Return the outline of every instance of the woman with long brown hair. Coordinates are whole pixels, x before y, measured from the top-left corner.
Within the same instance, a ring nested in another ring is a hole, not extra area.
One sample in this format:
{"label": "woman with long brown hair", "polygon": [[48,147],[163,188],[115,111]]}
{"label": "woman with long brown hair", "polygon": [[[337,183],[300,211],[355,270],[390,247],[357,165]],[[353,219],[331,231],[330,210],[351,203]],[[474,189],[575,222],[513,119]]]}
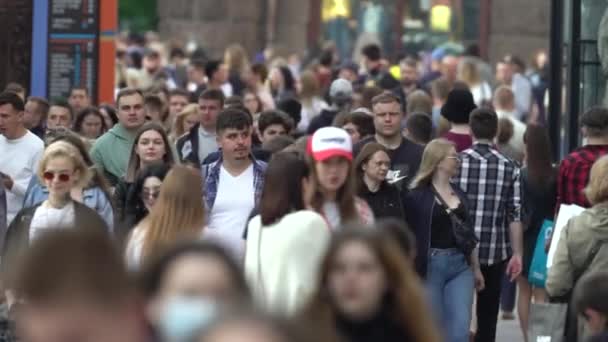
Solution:
{"label": "woman with long brown hair", "polygon": [[192,185],[202,184],[201,175],[192,169],[184,166],[175,166],[166,176],[161,186],[159,196],[148,216],[134,228],[130,235],[126,250],[127,260],[130,267],[136,268],[140,265],[141,261],[154,256],[168,246],[184,238],[202,238],[205,221],[202,187]]}
{"label": "woman with long brown hair", "polygon": [[[169,139],[163,126],[157,123],[150,122],[142,126],[135,137],[128,164],[126,173],[116,186],[114,195],[119,222],[124,223],[125,219],[125,215],[128,206],[127,199],[130,193],[133,189],[133,185],[140,170],[150,165],[160,163],[171,166],[175,163],[174,156]],[[122,227],[123,230],[129,230],[133,227]]]}
{"label": "woman with long brown hair", "polygon": [[545,301],[545,293],[543,288],[533,288],[528,281],[529,271],[537,239],[544,220],[553,220],[557,194],[557,170],[552,161],[550,140],[546,129],[539,125],[530,123],[524,135],[525,149],[525,165],[521,172],[523,195],[523,206],[526,219],[524,233],[523,266],[522,274],[517,280],[519,291],[517,310],[522,330],[526,336],[531,300],[533,296],[536,302]]}
{"label": "woman with long brown hair", "polygon": [[366,202],[355,196],[354,181],[352,162],[352,144],[350,136],[344,129],[333,127],[327,127],[317,130],[309,141],[308,148],[309,159],[316,188],[311,203],[312,208],[323,216],[332,230],[349,221],[357,221],[368,224],[373,223],[374,219],[373,213]]}
{"label": "woman with long brown hair", "polygon": [[366,229],[360,226],[353,226],[343,229],[334,235],[326,255],[321,265],[318,288],[310,303],[303,313],[303,320],[319,325],[318,330],[328,335],[326,341],[366,342],[377,341],[391,342],[396,341],[432,342],[439,341],[436,328],[432,322],[426,302],[423,288],[410,262],[406,261],[402,252],[392,238],[382,231]]}

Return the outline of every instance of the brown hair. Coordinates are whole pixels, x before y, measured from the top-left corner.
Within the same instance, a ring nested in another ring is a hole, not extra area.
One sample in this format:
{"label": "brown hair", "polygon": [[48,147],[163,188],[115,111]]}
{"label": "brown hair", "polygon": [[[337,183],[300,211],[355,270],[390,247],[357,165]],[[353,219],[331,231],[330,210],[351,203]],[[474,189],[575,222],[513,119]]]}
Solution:
{"label": "brown hair", "polygon": [[230,72],[234,72],[240,74],[247,70],[249,66],[247,53],[241,44],[232,44],[226,48],[225,56],[224,57],[224,61],[227,65]]}
{"label": "brown hair", "polygon": [[485,108],[477,108],[470,113],[469,123],[473,137],[478,140],[481,139],[489,140],[493,140],[496,136],[498,128],[498,119],[496,114],[493,110]]}
{"label": "brown hair", "polygon": [[367,86],[362,89],[361,94],[361,106],[370,110],[371,112],[372,108],[372,99],[381,94],[382,94],[383,90],[380,88],[376,86]]}
{"label": "brown hair", "polygon": [[300,75],[301,89],[299,96],[300,96],[300,99],[303,103],[311,101],[314,96],[319,96],[320,88],[319,82],[314,72],[309,70],[307,70]]}
{"label": "brown hair", "polygon": [[601,107],[593,107],[581,115],[580,120],[580,126],[584,128],[587,136],[592,137],[603,137],[608,136],[608,109]]}
{"label": "brown hair", "polygon": [[498,120],[498,132],[496,137],[497,143],[502,145],[507,144],[512,137],[513,137],[514,131],[513,123],[510,118],[504,117]]}
{"label": "brown hair", "polygon": [[172,147],[170,143],[164,127],[161,124],[153,122],[149,122],[140,128],[134,139],[132,147],[125,177],[125,182],[134,182],[137,173],[140,169],[140,165],[141,163],[140,158],[136,151],[139,140],[144,133],[152,130],[158,132],[161,136],[165,145],[165,154],[163,157],[163,164],[172,165],[175,163],[174,156],[172,152]]}
{"label": "brown hair", "polygon": [[431,89],[432,97],[438,99],[442,101],[446,101],[449,93],[450,91],[450,87],[449,83],[445,77],[441,77],[431,82]]}
{"label": "brown hair", "polygon": [[524,139],[527,158],[527,169],[529,181],[533,184],[545,189],[556,179],[556,171],[553,165],[551,155],[551,144],[547,129],[537,124],[529,124],[524,135]]}
{"label": "brown hair", "polygon": [[113,308],[130,300],[133,294],[133,288],[118,249],[102,227],[91,227],[84,229],[61,229],[46,233],[32,243],[17,264],[13,286],[20,297],[33,304],[41,303],[45,304],[60,305],[66,301],[82,300],[89,304],[93,304]]}
{"label": "brown hair", "polygon": [[302,180],[309,177],[310,170],[305,160],[296,153],[290,152],[281,152],[274,155],[268,165],[266,173],[266,177],[259,206],[262,225],[265,226],[272,225],[291,212],[305,209],[305,206],[302,189]]}
{"label": "brown hair", "polygon": [[175,166],[169,172],[162,183],[159,196],[154,208],[141,224],[147,226],[141,255],[145,259],[156,255],[169,245],[184,237],[199,238],[205,223],[205,216],[203,200],[202,183],[201,175],[193,169],[183,166]]}
{"label": "brown hair", "polygon": [[501,86],[497,88],[494,94],[494,102],[496,107],[502,109],[509,108],[513,108],[515,105],[515,99],[514,94],[511,88],[507,86]]}
{"label": "brown hair", "polygon": [[401,104],[401,100],[397,96],[390,92],[386,91],[372,98],[372,107],[377,105],[378,104],[383,103],[381,104],[392,103],[396,103],[400,105]]}
{"label": "brown hair", "polygon": [[407,106],[406,110],[407,114],[416,113],[423,113],[428,115],[432,115],[432,108],[433,106],[432,99],[425,91],[421,90],[416,90],[406,97]]}
{"label": "brown hair", "polygon": [[608,174],[608,156],[603,156],[596,161],[593,165],[591,169],[589,181],[587,186],[584,191],[587,198],[592,205],[599,204],[608,201],[608,177],[605,176]]}
{"label": "brown hair", "polygon": [[[350,166],[346,180],[342,187],[338,190],[336,198],[337,205],[340,213],[341,222],[354,221],[359,219],[355,204],[355,189],[353,173],[353,168]],[[316,161],[312,158],[308,156],[309,163],[316,187],[311,203],[311,205],[315,211],[321,213],[325,199],[318,181],[318,176],[316,168]]]}
{"label": "brown hair", "polygon": [[336,257],[340,250],[350,243],[362,243],[374,254],[384,271],[389,288],[386,293],[385,308],[388,312],[413,341],[420,342],[432,342],[439,341],[438,330],[434,325],[425,299],[424,290],[411,262],[407,262],[402,252],[392,236],[380,230],[365,228],[358,225],[346,226],[334,235],[320,268],[319,282],[317,289],[310,302],[303,312],[304,319],[318,324],[319,330],[327,334],[333,342],[339,340],[336,328],[336,318],[339,314],[332,305],[332,300],[328,296],[329,277]]}
{"label": "brown hair", "polygon": [[479,70],[476,63],[472,60],[464,59],[461,66],[458,71],[458,79],[467,84],[470,88],[481,83],[481,79]]}
{"label": "brown hair", "polygon": [[116,107],[119,108],[120,106],[120,101],[122,97],[130,96],[135,95],[140,95],[142,99],[142,104],[144,99],[144,95],[143,93],[140,89],[130,88],[126,88],[119,91],[116,97]]}
{"label": "brown hair", "polygon": [[356,158],[354,163],[357,191],[360,193],[365,190],[366,186],[363,180],[364,171],[363,170],[363,165],[367,164],[374,155],[378,152],[383,151],[388,155],[388,150],[382,145],[378,143],[374,142],[370,142],[364,146],[358,154]]}

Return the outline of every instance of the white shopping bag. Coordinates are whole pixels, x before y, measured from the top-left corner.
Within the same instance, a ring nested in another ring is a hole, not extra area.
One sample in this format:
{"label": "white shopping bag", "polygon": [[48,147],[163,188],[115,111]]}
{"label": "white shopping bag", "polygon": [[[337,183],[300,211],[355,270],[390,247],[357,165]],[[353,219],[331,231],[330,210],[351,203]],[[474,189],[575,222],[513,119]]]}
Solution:
{"label": "white shopping bag", "polygon": [[561,205],[559,211],[557,219],[555,223],[551,244],[547,259],[547,268],[551,267],[553,262],[553,258],[559,242],[561,235],[563,229],[571,218],[577,216],[585,210],[585,208],[575,205]]}

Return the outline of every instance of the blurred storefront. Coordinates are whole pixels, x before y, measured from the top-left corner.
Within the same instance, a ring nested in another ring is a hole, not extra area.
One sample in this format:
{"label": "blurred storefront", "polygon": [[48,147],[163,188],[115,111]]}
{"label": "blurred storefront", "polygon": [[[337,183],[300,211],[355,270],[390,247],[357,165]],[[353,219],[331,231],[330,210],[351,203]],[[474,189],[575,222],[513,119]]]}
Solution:
{"label": "blurred storefront", "polygon": [[462,46],[468,42],[478,42],[480,38],[480,25],[464,25],[465,22],[479,22],[481,6],[479,1],[445,0],[323,0],[317,1],[322,29],[317,31],[323,37],[317,37],[313,34],[311,39],[333,40],[341,55],[349,57],[366,43],[374,42],[381,44],[387,53],[394,56],[405,53],[415,53],[445,44],[449,42],[453,46]]}
{"label": "blurred storefront", "polygon": [[578,117],[582,112],[594,106],[601,105],[608,105],[608,97],[606,93],[606,80],[608,76],[608,2],[604,0],[552,0],[551,45],[551,56],[550,123],[553,140],[563,142],[556,151],[556,157],[576,148],[581,142],[581,137],[579,132]]}

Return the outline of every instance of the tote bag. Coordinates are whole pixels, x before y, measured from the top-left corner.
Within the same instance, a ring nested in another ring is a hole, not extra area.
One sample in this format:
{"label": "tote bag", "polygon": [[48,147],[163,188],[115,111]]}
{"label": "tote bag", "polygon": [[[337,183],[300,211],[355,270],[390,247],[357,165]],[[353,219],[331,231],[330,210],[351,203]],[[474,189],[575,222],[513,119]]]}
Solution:
{"label": "tote bag", "polygon": [[548,236],[550,236],[554,225],[554,221],[545,220],[538,235],[529,271],[528,278],[530,284],[538,288],[544,288],[547,277],[547,261],[548,255],[545,250],[545,242]]}
{"label": "tote bag", "polygon": [[531,305],[530,312],[528,334],[528,342],[560,342],[564,341],[564,330],[568,309],[568,304],[541,303],[535,303]]}

